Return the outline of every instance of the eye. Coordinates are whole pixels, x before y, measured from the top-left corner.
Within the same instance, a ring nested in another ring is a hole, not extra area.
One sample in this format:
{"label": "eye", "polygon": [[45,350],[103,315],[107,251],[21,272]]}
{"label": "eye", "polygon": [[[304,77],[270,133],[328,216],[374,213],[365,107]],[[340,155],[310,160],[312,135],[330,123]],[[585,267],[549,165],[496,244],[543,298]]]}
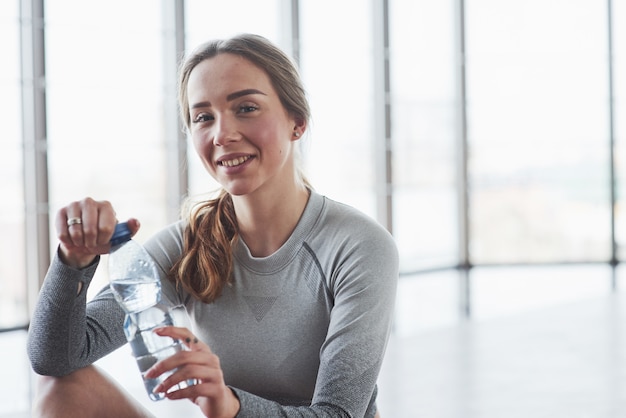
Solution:
{"label": "eye", "polygon": [[254,105],[241,105],[238,110],[239,113],[248,113],[258,110],[258,106]]}
{"label": "eye", "polygon": [[197,115],[196,115],[192,121],[194,123],[200,123],[204,122],[211,121],[214,119],[212,115],[207,113],[201,113]]}

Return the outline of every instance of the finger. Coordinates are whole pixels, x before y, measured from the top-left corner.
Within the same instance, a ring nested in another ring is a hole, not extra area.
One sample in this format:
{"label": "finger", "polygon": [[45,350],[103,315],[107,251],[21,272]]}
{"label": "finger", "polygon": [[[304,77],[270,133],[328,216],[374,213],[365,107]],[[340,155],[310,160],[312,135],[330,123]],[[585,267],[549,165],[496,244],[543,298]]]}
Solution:
{"label": "finger", "polygon": [[[196,383],[184,385],[184,382],[194,382],[194,378],[190,377],[185,377],[182,373],[176,372],[155,388],[155,393],[164,393],[167,398],[172,400],[185,399],[189,399],[193,401],[199,397],[215,398],[221,395],[225,386],[222,374],[220,370],[212,370],[205,373],[203,379],[195,379]],[[175,387],[180,384],[183,388],[175,390],[170,390]]]}
{"label": "finger", "polygon": [[[149,369],[145,372],[145,377],[151,379],[158,377],[164,373],[178,369],[182,367],[200,367],[217,369],[221,369],[219,358],[214,354],[210,350],[205,344],[198,342],[197,345],[202,346],[195,350],[182,350],[156,363]],[[201,375],[185,375],[191,378],[201,378]],[[174,327],[166,327],[170,329]],[[192,340],[191,344],[194,344]]]}
{"label": "finger", "polygon": [[139,220],[138,220],[135,218],[129,218],[127,221],[128,228],[129,228],[131,232],[131,236],[133,236],[137,233],[141,226]]}
{"label": "finger", "polygon": [[67,208],[65,207],[58,211],[55,220],[55,226],[57,233],[57,238],[62,242],[67,243],[69,240],[69,235],[67,225],[67,218],[68,220],[67,212]]}
{"label": "finger", "polygon": [[83,224],[82,225],[84,245],[88,248],[92,248],[96,246],[98,231],[98,205],[92,198],[85,198],[80,202],[81,204]]}
{"label": "finger", "polygon": [[163,374],[171,371],[173,372],[180,367],[191,364],[198,365],[206,365],[210,363],[210,359],[203,358],[203,356],[211,355],[209,353],[197,351],[190,351],[182,350],[156,363],[144,373],[145,378],[152,379],[159,377]]}
{"label": "finger", "polygon": [[84,245],[84,240],[82,220],[82,208],[80,202],[71,202],[66,208],[65,228],[67,232],[69,243],[74,246],[81,247]]}
{"label": "finger", "polygon": [[194,398],[201,395],[209,396],[211,387],[217,385],[224,385],[224,379],[222,370],[219,366],[219,362],[214,354],[202,353],[200,355],[197,353],[188,353],[185,357],[189,358],[202,356],[203,358],[201,362],[197,364],[193,363],[183,365],[179,367],[159,385],[155,389],[155,393],[166,393],[180,385],[181,386],[190,385],[189,381],[195,383],[193,386],[205,385],[200,394],[197,390],[191,391],[186,391],[179,394],[180,398],[188,397],[191,392]]}
{"label": "finger", "polygon": [[211,353],[209,347],[199,341],[188,328],[170,326],[156,328],[153,332],[157,335],[171,338],[184,344],[187,349],[158,362],[151,367],[144,375],[148,378],[155,378],[168,371],[175,369],[188,363],[198,362],[202,364],[202,360],[194,359],[190,359],[188,355],[192,352],[203,352]]}
{"label": "finger", "polygon": [[211,352],[210,348],[205,344],[200,341],[189,329],[184,327],[179,327],[169,326],[155,329],[154,332],[158,335],[163,336],[167,336],[181,341],[185,344],[188,349],[193,350],[203,350]]}
{"label": "finger", "polygon": [[115,213],[111,204],[107,201],[96,201],[91,198],[85,198],[80,203],[82,211],[82,225],[85,247],[92,249],[107,243],[111,236],[116,222],[115,217]]}
{"label": "finger", "polygon": [[100,246],[104,246],[108,245],[114,232],[117,221],[116,214],[111,204],[107,201],[101,201],[98,206],[98,217],[97,228],[98,232],[96,240],[96,245]]}

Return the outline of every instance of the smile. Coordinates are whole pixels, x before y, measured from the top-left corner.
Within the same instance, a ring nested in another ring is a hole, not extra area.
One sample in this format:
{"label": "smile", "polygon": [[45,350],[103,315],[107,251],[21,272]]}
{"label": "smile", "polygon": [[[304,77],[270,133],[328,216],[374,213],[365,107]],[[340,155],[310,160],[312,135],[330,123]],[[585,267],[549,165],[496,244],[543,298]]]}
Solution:
{"label": "smile", "polygon": [[218,165],[229,167],[232,167],[240,165],[252,158],[251,156],[244,156],[236,158],[229,160],[218,161]]}

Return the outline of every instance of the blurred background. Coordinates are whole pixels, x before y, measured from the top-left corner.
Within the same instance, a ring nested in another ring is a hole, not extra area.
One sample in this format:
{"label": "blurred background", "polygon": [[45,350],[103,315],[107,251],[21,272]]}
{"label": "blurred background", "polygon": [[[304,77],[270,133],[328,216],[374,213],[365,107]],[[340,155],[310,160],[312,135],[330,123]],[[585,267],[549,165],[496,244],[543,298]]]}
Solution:
{"label": "blurred background", "polygon": [[[86,196],[112,201],[120,219],[137,216],[143,224],[137,239],[142,241],[177,218],[182,199],[214,190],[217,186],[200,165],[177,119],[176,74],[179,57],[202,42],[246,31],[264,35],[287,51],[298,63],[312,107],[313,122],[302,146],[307,175],[319,192],[360,209],[389,229],[397,240],[402,260],[394,335],[399,341],[472,322],[496,320],[623,292],[623,262],[626,257],[626,0],[268,0],[260,1],[166,0],[8,0],[0,2],[0,119],[0,231],[0,345],[11,360],[10,390],[0,390],[0,417],[29,410],[32,378],[24,353],[25,329],[56,243],[53,219],[58,208]],[[106,284],[106,272],[100,271],[92,292]]]}

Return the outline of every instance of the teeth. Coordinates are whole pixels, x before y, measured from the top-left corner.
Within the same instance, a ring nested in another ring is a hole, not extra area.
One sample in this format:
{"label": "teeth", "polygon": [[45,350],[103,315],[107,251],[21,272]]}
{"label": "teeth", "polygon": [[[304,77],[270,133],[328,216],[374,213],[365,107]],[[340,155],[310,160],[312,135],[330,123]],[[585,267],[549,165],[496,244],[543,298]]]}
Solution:
{"label": "teeth", "polygon": [[244,156],[246,157],[241,157],[231,160],[225,160],[220,163],[223,166],[232,167],[237,166],[243,163],[249,159],[250,157],[248,156]]}

